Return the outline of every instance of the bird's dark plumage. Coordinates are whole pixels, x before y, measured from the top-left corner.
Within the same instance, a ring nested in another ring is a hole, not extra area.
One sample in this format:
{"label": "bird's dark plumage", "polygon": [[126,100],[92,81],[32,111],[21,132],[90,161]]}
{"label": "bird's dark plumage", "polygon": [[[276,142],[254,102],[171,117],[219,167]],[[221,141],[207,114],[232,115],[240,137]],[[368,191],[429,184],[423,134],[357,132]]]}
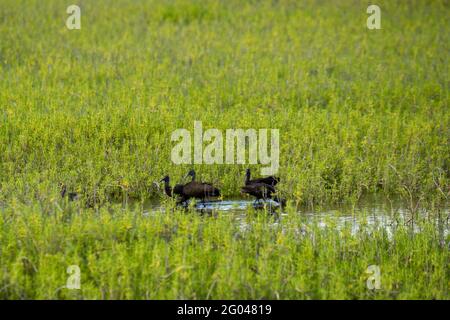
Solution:
{"label": "bird's dark plumage", "polygon": [[195,170],[190,170],[186,177],[191,175],[192,179],[191,181],[183,186],[183,198],[186,200],[193,198],[204,200],[209,197],[220,197],[220,190],[209,183],[195,181],[196,175]]}
{"label": "bird's dark plumage", "polygon": [[271,197],[276,191],[275,187],[280,180],[280,177],[271,176],[263,178],[259,178],[251,180],[251,174],[250,169],[246,170],[245,186],[241,188],[241,192],[247,194],[254,196],[256,199],[256,201],[262,200],[272,199],[277,202],[281,205],[284,206],[286,202],[285,200],[278,197],[279,196]]}
{"label": "bird's dark plumage", "polygon": [[256,197],[256,200],[264,199],[270,199],[272,198],[272,194],[276,192],[275,188],[273,186],[263,183],[253,183],[246,185],[241,188],[241,192]]}
{"label": "bird's dark plumage", "polygon": [[204,200],[209,197],[219,197],[220,195],[220,190],[212,185],[208,183],[204,183],[195,181],[192,181],[183,186],[183,196],[188,199],[190,198],[194,198]]}
{"label": "bird's dark plumage", "polygon": [[270,176],[262,178],[258,178],[251,180],[251,173],[249,168],[248,170],[247,168],[246,173],[245,185],[249,185],[255,183],[263,183],[271,186],[275,186],[280,180],[280,177]]}
{"label": "bird's dark plumage", "polygon": [[178,184],[172,189],[170,186],[170,180],[169,176],[164,177],[161,181],[165,181],[165,193],[170,197],[177,195],[181,197],[180,203],[184,202],[192,198],[200,199],[204,201],[206,198],[213,197],[220,197],[220,190],[209,183],[199,182],[195,181],[195,171],[191,170],[187,175],[192,177],[192,181],[184,185]]}
{"label": "bird's dark plumage", "polygon": [[175,185],[173,189],[172,188],[170,185],[170,178],[167,174],[161,181],[162,183],[164,180],[164,190],[167,196],[172,197],[175,195],[183,196],[182,195],[183,189],[183,185],[179,184]]}

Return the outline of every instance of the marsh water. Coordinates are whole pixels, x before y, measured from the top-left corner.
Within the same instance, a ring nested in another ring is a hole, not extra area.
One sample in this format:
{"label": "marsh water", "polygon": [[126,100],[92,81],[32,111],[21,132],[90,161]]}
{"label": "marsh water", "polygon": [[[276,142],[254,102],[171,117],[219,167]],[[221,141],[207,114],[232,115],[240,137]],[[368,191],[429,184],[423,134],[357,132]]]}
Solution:
{"label": "marsh water", "polygon": [[[367,197],[353,205],[349,204],[309,207],[298,207],[294,210],[305,223],[315,223],[321,228],[333,227],[338,228],[350,227],[353,234],[357,232],[363,227],[371,229],[383,227],[390,236],[394,227],[399,224],[410,224],[414,217],[431,217],[436,220],[443,237],[448,236],[450,211],[448,207],[436,209],[432,212],[426,209],[419,209],[411,210],[406,202],[399,199],[390,200],[379,197]],[[191,204],[192,209],[202,214],[209,214],[213,216],[218,213],[230,215],[244,230],[248,228],[250,223],[248,219],[248,213],[263,214],[270,214],[275,216],[274,225],[278,224],[288,215],[287,210],[274,201],[258,202],[240,199],[229,199],[225,200]],[[142,204],[144,215],[151,215],[157,212],[165,212],[169,204],[156,200],[148,200]],[[421,231],[412,224],[414,232]]]}

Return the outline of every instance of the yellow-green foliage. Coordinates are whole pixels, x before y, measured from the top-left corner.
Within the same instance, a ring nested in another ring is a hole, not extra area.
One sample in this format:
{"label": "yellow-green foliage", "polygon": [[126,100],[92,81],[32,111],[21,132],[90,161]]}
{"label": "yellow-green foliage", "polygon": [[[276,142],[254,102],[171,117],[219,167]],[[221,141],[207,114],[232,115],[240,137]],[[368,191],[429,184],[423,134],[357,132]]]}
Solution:
{"label": "yellow-green foliage", "polygon": [[[448,267],[449,249],[441,241],[448,242],[432,220],[420,220],[415,225],[417,233],[402,223],[391,225],[392,237],[381,224],[352,233],[351,224],[337,226],[331,218],[326,229],[320,228],[314,219],[310,221],[292,210],[279,221],[269,214],[249,215],[247,219],[238,223],[231,214],[219,214],[214,217],[202,216],[197,213],[172,210],[145,215],[139,210],[123,210],[119,207],[103,208],[96,213],[73,205],[58,207],[54,205],[47,207],[19,205],[0,211],[0,235],[1,251],[0,298],[35,299],[276,299],[449,299],[449,271]],[[64,289],[68,276],[65,269],[70,265],[79,265],[81,273],[81,290]],[[379,265],[381,273],[381,286],[379,290],[369,290],[366,285],[367,277],[366,270],[369,265]]]}
{"label": "yellow-green foliage", "polygon": [[[382,11],[382,30],[367,30],[366,1],[256,1],[81,1],[81,30],[68,30],[65,25],[67,3],[59,1],[29,1],[5,0],[0,3],[0,168],[1,200],[13,195],[42,197],[60,181],[91,197],[95,192],[98,197],[121,193],[125,187],[129,196],[150,197],[152,182],[169,173],[177,180],[191,166],[175,166],[170,159],[170,133],[177,128],[193,129],[193,120],[202,120],[205,128],[279,128],[281,137],[280,172],[284,190],[298,202],[309,203],[345,199],[381,189],[393,194],[409,187],[417,195],[441,194],[438,189],[447,190],[449,165],[448,66],[449,39],[448,2],[378,1]],[[242,182],[244,165],[202,165],[197,168],[204,179],[220,181],[225,196],[236,195]]]}
{"label": "yellow-green foliage", "polygon": [[[448,239],[442,240],[433,221],[424,222],[418,234],[401,225],[390,240],[382,228],[371,234],[366,231],[351,236],[350,230],[307,228],[293,210],[276,225],[267,215],[248,215],[249,231],[245,234],[231,216],[210,217],[174,210],[142,216],[142,210],[123,210],[108,201],[132,197],[144,199],[157,195],[153,183],[169,173],[175,182],[192,166],[177,166],[170,161],[172,131],[178,128],[193,129],[194,120],[202,120],[204,128],[278,128],[280,132],[280,190],[292,203],[312,205],[358,199],[364,192],[405,196],[413,213],[417,204],[447,205],[449,185],[449,44],[448,1],[376,1],[382,11],[381,30],[366,29],[368,1],[299,1],[113,0],[77,1],[81,8],[81,30],[66,29],[67,0],[0,0],[0,298],[350,298],[449,298]],[[218,183],[225,198],[238,195],[246,165],[195,165],[200,178]],[[383,273],[382,290],[374,293],[365,287],[364,272],[369,264],[379,264]],[[67,265],[78,264],[82,271],[82,291],[64,290]],[[58,182],[81,194],[82,201],[69,205],[60,199]]]}

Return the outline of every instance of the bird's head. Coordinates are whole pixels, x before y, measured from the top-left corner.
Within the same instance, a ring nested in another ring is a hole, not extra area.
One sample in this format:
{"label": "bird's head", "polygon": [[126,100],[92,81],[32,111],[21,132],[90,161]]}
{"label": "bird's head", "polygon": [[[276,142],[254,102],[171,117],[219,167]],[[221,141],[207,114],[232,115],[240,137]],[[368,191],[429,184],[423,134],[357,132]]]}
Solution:
{"label": "bird's head", "polygon": [[190,176],[190,178],[191,176],[194,181],[195,177],[195,174],[196,176],[195,169],[194,171],[193,169],[189,171],[185,177],[186,178]]}
{"label": "bird's head", "polygon": [[160,182],[162,182],[169,183],[170,181],[170,179],[168,175],[165,176],[165,177],[160,180]]}

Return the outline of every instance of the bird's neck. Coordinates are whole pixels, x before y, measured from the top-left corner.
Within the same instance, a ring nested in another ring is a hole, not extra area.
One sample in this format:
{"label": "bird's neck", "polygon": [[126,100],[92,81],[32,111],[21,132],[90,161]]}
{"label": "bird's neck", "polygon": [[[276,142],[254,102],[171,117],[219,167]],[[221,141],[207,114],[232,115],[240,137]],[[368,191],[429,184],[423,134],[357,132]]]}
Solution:
{"label": "bird's neck", "polygon": [[172,196],[172,189],[169,183],[169,182],[166,181],[165,184],[164,189],[166,194],[170,197]]}
{"label": "bird's neck", "polygon": [[170,185],[170,181],[166,180],[164,182],[164,187],[165,193],[169,196],[171,196],[172,192],[172,189]]}

